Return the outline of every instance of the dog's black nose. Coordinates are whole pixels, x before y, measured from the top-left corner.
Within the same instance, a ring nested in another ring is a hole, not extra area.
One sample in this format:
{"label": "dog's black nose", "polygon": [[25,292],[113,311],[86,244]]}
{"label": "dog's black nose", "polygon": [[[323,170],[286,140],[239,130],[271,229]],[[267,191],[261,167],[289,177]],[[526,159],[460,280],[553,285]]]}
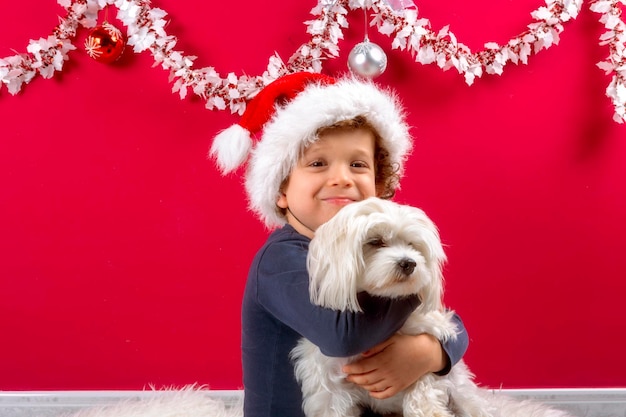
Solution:
{"label": "dog's black nose", "polygon": [[400,260],[398,264],[402,270],[404,274],[408,275],[412,274],[417,264],[413,259],[408,258],[404,258]]}

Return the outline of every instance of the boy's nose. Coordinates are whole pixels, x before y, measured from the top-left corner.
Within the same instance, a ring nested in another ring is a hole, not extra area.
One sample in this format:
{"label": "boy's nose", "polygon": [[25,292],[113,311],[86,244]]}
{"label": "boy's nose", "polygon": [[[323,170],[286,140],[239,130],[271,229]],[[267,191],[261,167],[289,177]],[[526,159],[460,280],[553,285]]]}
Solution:
{"label": "boy's nose", "polygon": [[353,184],[353,180],[350,171],[347,167],[338,166],[332,168],[329,173],[329,182],[331,185],[346,186]]}

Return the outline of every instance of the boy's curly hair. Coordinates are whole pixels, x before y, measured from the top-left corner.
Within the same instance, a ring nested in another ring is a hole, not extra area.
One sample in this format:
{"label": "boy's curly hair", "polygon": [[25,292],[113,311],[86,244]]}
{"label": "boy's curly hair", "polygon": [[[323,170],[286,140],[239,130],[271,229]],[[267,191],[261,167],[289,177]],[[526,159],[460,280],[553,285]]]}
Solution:
{"label": "boy's curly hair", "polygon": [[318,137],[334,132],[346,130],[354,130],[359,129],[369,131],[374,135],[375,141],[375,179],[377,196],[384,199],[389,199],[394,196],[400,180],[399,167],[391,162],[390,154],[388,150],[382,146],[383,141],[379,134],[372,124],[363,116],[357,116],[353,118],[344,120],[322,127],[316,131]]}

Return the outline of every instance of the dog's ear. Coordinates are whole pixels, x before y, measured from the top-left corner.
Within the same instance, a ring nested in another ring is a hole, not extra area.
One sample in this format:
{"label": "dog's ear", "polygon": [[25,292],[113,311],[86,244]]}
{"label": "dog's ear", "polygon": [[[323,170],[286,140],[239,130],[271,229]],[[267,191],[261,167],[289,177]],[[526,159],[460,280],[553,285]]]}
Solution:
{"label": "dog's ear", "polygon": [[431,269],[431,285],[419,292],[419,296],[421,303],[418,309],[419,312],[426,313],[432,311],[443,311],[443,278],[440,269]]}
{"label": "dog's ear", "polygon": [[419,248],[426,262],[426,268],[429,275],[427,284],[419,293],[421,304],[418,310],[422,312],[439,311],[443,310],[443,303],[444,281],[442,272],[446,257],[437,227],[424,211],[418,208],[409,206],[400,206],[398,216],[406,220],[405,231],[409,236],[414,236],[415,240],[414,242]]}
{"label": "dog's ear", "polygon": [[364,263],[362,251],[363,239],[367,232],[366,216],[359,212],[362,208],[362,203],[353,203],[343,208],[331,219],[316,230],[315,235],[310,244],[307,263],[310,279],[310,290],[311,300],[314,304],[337,310],[358,312],[362,311],[357,299],[358,287],[357,279],[363,273]]}
{"label": "dog's ear", "polygon": [[421,308],[426,312],[429,311],[443,311],[444,280],[442,271],[446,258],[441,244],[438,238],[427,243],[430,253],[427,262],[427,268],[430,274],[430,283],[429,288],[424,289],[423,293],[420,293],[420,298],[422,302]]}

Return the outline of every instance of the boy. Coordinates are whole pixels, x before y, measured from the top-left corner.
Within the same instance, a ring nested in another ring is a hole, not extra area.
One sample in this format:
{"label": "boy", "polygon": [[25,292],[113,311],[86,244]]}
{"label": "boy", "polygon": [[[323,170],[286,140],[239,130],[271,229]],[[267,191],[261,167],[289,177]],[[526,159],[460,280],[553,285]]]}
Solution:
{"label": "boy", "polygon": [[[401,109],[393,95],[378,88],[371,83],[348,78],[337,81],[319,74],[295,73],[284,77],[267,86],[249,105],[239,124],[228,129],[216,137],[211,152],[225,174],[244,162],[251,151],[246,177],[246,186],[251,210],[270,228],[276,228],[254,258],[248,277],[242,307],[242,357],[244,380],[244,416],[249,417],[302,417],[302,394],[294,376],[289,354],[300,338],[305,337],[317,345],[328,356],[349,356],[362,353],[364,358],[344,368],[347,380],[359,385],[378,398],[386,398],[399,392],[428,372],[446,373],[464,354],[468,341],[462,322],[458,316],[459,338],[443,345],[430,335],[406,336],[395,334],[404,321],[420,303],[416,297],[385,301],[364,293],[359,295],[363,313],[340,312],[315,306],[309,300],[306,260],[308,245],[317,227],[331,218],[345,205],[372,196],[391,198],[398,186],[406,157],[411,148],[411,141]],[[250,135],[261,130],[263,135],[252,151]]]}

